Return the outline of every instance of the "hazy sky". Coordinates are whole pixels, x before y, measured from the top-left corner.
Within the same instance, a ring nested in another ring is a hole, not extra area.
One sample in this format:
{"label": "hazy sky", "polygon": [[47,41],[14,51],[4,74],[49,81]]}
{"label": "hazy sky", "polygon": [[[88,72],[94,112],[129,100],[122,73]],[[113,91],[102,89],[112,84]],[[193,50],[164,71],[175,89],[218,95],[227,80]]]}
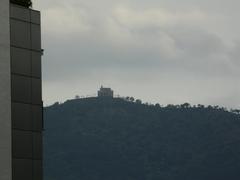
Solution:
{"label": "hazy sky", "polygon": [[240,0],[123,0],[119,1],[113,0],[34,0],[34,8],[42,11],[42,37],[45,54],[43,58],[43,91],[45,104],[50,104],[56,101],[64,101],[77,95],[90,95],[95,94],[100,85],[112,87],[117,94],[139,98],[146,102],[165,104],[178,104],[186,102],[193,104],[209,104],[240,108],[240,33],[239,12]]}

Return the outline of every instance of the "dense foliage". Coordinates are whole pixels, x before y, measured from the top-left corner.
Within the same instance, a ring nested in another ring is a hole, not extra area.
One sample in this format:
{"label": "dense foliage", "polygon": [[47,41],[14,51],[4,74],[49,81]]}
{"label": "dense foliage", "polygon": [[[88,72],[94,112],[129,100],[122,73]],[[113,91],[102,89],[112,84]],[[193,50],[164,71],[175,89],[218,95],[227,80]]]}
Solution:
{"label": "dense foliage", "polygon": [[10,0],[11,3],[26,7],[28,8],[32,6],[32,1],[30,0]]}
{"label": "dense foliage", "polygon": [[160,105],[145,105],[140,103],[132,102],[120,99],[108,99],[88,98],[68,101],[63,104],[57,103],[45,109],[45,180],[52,180],[162,180],[235,180],[240,179],[240,115],[227,111],[222,108],[214,107],[204,107],[200,105],[192,108],[188,103],[178,106],[170,105],[166,107],[160,107]]}

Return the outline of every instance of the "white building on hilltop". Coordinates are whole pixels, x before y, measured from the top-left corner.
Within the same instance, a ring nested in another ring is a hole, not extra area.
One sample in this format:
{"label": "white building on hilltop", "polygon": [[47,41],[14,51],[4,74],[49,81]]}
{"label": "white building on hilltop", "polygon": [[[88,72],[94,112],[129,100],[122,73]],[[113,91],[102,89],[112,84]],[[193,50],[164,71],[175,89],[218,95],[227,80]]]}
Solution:
{"label": "white building on hilltop", "polygon": [[98,92],[98,97],[109,97],[113,98],[114,93],[112,89],[110,88],[106,88],[102,86],[101,86],[100,90]]}

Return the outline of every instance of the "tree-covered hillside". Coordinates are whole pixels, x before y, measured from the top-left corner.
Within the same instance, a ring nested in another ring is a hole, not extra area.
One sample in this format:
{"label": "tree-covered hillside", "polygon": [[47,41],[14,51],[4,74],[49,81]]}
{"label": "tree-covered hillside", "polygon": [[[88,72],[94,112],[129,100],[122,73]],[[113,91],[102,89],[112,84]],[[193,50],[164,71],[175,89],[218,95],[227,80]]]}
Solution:
{"label": "tree-covered hillside", "polygon": [[62,104],[57,103],[49,107],[45,107],[45,134],[44,138],[45,150],[45,180],[240,180],[240,115],[222,109],[210,107],[206,108],[202,106],[191,107],[187,104],[180,106],[175,106],[161,107],[158,105],[145,105],[120,99],[85,98],[68,101]]}

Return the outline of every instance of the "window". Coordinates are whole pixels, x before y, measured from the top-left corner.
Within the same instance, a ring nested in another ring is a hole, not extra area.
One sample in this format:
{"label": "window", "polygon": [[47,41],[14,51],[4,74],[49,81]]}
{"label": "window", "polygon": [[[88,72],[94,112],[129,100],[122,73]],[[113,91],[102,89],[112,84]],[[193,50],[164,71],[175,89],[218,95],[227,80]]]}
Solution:
{"label": "window", "polygon": [[42,159],[42,134],[40,133],[33,133],[33,159]]}
{"label": "window", "polygon": [[22,158],[20,159],[28,158],[32,158],[33,154],[33,137],[32,132],[22,131],[17,130],[13,130],[13,134],[12,138],[13,138],[12,144],[13,156],[15,158]]}
{"label": "window", "polygon": [[15,159],[13,159],[13,175],[12,180],[32,180],[33,173],[33,169],[32,164],[33,164],[32,160]]}
{"label": "window", "polygon": [[22,76],[12,75],[12,100],[15,101],[19,102],[30,103],[31,101],[31,78],[26,77]]}
{"label": "window", "polygon": [[11,45],[13,45],[19,47],[27,48],[29,49],[31,44],[30,37],[30,23],[19,21],[11,19]]}
{"label": "window", "polygon": [[41,79],[32,78],[32,103],[35,104],[41,105],[42,103],[42,98],[41,93],[42,95],[41,88]]}
{"label": "window", "polygon": [[31,11],[31,22],[36,24],[40,24],[40,13],[37,11]]}
{"label": "window", "polygon": [[11,72],[14,73],[25,75],[31,76],[31,52],[29,50],[19,49],[21,48],[16,48],[12,47],[11,50]]}
{"label": "window", "polygon": [[31,25],[31,30],[32,38],[31,36],[32,40],[31,38],[32,42],[32,49],[37,50],[39,50],[40,52],[41,48],[41,38],[40,25],[32,24]]}
{"label": "window", "polygon": [[42,161],[40,160],[34,160],[33,163],[33,180],[42,180],[43,178],[43,169],[42,166],[43,168]]}
{"label": "window", "polygon": [[12,103],[12,124],[13,128],[17,129],[28,130],[32,130],[33,122],[31,118],[31,105],[18,103]]}
{"label": "window", "polygon": [[34,77],[41,78],[41,53],[39,52],[32,52],[32,76]]}
{"label": "window", "polygon": [[42,114],[43,116],[42,112],[43,114],[42,110],[42,106],[38,105],[32,105],[32,116],[33,128],[31,128],[35,131],[42,131],[43,127],[43,119]]}

